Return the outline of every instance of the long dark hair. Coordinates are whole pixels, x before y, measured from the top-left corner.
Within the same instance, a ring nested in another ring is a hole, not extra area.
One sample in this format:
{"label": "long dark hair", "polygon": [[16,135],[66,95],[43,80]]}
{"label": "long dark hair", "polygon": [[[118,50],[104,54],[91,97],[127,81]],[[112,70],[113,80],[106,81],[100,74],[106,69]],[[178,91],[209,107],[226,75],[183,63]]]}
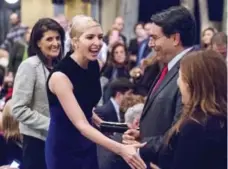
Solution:
{"label": "long dark hair", "polygon": [[220,117],[225,121],[227,117],[227,66],[225,61],[221,55],[216,52],[212,50],[201,51],[193,52],[184,57],[180,63],[181,77],[188,86],[188,90],[190,97],[188,104],[183,105],[183,110],[181,118],[177,122],[171,129],[168,135],[166,144],[168,141],[172,135],[180,131],[180,129],[186,121],[186,120],[190,119],[195,121],[203,125],[206,123],[209,116],[215,116]]}
{"label": "long dark hair", "polygon": [[40,49],[37,44],[39,40],[43,37],[44,33],[50,30],[55,31],[56,31],[59,33],[61,42],[61,49],[59,54],[57,58],[53,59],[52,64],[54,65],[58,63],[61,60],[64,53],[64,48],[65,32],[64,30],[59,23],[54,20],[50,18],[42,18],[37,21],[32,30],[29,44],[28,51],[28,55],[31,56],[37,55],[44,65],[47,65],[48,60],[46,56],[44,55]]}
{"label": "long dark hair", "polygon": [[[209,27],[205,29],[204,29],[202,33],[202,38],[203,38],[206,32],[209,31],[213,32],[213,35],[217,32],[216,31],[214,28],[210,27]],[[208,49],[206,48],[212,44],[206,44],[202,41],[204,40],[201,40],[201,48],[204,49]],[[212,37],[213,37],[214,36],[212,36]]]}
{"label": "long dark hair", "polygon": [[[109,55],[108,65],[115,67],[122,67],[122,66],[126,68],[127,69],[129,69],[129,57],[126,45],[122,43],[121,43],[118,42],[114,44],[111,51]],[[120,47],[120,46],[124,49],[126,58],[125,59],[124,63],[122,64],[117,63],[115,60],[114,54],[116,49],[119,47]]]}

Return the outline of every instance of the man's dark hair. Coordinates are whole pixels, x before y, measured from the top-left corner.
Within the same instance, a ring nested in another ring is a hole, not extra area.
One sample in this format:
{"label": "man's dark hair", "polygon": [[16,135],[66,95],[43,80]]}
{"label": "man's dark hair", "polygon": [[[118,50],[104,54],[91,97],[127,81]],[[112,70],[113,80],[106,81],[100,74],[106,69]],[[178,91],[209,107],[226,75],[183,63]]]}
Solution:
{"label": "man's dark hair", "polygon": [[222,44],[227,45],[227,37],[226,33],[222,32],[218,32],[214,34],[211,40],[211,44],[214,45],[212,44],[220,45],[224,45]]}
{"label": "man's dark hair", "polygon": [[114,80],[110,83],[111,95],[113,97],[115,97],[118,91],[119,92],[123,94],[127,91],[131,89],[134,89],[134,84],[130,82],[127,78],[119,78],[115,80]]}
{"label": "man's dark hair", "polygon": [[174,7],[168,8],[168,9],[156,14],[151,17],[152,22],[161,27],[163,32],[166,37],[170,37],[171,35],[175,33],[179,33],[180,34],[180,38],[183,46],[186,47],[192,46],[195,42],[196,29],[196,25],[194,17],[193,17],[188,9],[182,6],[176,6]]}

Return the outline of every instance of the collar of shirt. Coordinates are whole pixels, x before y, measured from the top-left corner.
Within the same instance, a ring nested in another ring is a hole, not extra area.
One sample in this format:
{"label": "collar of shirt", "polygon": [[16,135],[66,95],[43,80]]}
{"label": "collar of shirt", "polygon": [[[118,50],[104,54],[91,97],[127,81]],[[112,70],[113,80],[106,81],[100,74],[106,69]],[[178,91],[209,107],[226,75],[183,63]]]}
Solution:
{"label": "collar of shirt", "polygon": [[120,109],[119,111],[120,107],[116,101],[115,102],[114,98],[110,98],[111,101],[117,114],[118,120],[119,122],[120,120],[120,114],[119,116],[120,111]]}
{"label": "collar of shirt", "polygon": [[193,47],[189,47],[191,48],[188,48],[184,50],[173,58],[168,64],[168,71],[169,71],[173,68],[171,67],[175,67],[174,66],[184,55],[190,51]]}

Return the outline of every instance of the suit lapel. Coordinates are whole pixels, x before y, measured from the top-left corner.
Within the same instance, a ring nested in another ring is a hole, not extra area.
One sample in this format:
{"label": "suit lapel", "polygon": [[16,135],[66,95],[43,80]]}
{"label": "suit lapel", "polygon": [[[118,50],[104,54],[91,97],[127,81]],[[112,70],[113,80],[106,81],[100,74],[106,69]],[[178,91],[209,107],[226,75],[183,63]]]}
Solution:
{"label": "suit lapel", "polygon": [[151,99],[151,93],[160,76],[162,72],[160,70],[160,72],[156,77],[154,81],[151,86],[149,91],[148,94],[145,104],[143,111],[144,114],[145,110],[145,108],[146,110],[149,105],[148,103]]}
{"label": "suit lapel", "polygon": [[156,97],[173,78],[178,72],[179,70],[179,61],[167,74],[159,86],[156,90],[151,96],[151,94],[153,87],[156,84],[153,84],[150,90],[150,92],[148,98],[146,102],[145,107],[143,111],[142,118],[148,111],[148,110],[150,107],[152,103]]}
{"label": "suit lapel", "polygon": [[[161,74],[161,71],[159,74],[156,78],[156,79],[152,85],[148,94],[148,97],[143,110],[142,117],[146,114],[151,104],[155,98],[163,89],[172,79],[178,72],[179,71],[180,63],[180,59],[175,65],[168,73],[161,83],[157,90],[151,95],[152,90],[159,78]],[[196,51],[195,47],[191,47],[193,48],[185,54],[182,58],[189,53],[193,51]]]}

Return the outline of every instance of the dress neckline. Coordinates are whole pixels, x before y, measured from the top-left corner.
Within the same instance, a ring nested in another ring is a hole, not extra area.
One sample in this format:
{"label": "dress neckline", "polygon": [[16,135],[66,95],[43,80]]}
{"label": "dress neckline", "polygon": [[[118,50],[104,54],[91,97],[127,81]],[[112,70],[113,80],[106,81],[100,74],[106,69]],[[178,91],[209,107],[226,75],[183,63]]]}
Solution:
{"label": "dress neckline", "polygon": [[69,56],[69,57],[74,63],[74,64],[78,65],[76,66],[78,67],[84,71],[88,71],[90,63],[89,61],[88,66],[87,68],[83,68],[82,66],[77,63],[77,61],[72,58],[72,55]]}

